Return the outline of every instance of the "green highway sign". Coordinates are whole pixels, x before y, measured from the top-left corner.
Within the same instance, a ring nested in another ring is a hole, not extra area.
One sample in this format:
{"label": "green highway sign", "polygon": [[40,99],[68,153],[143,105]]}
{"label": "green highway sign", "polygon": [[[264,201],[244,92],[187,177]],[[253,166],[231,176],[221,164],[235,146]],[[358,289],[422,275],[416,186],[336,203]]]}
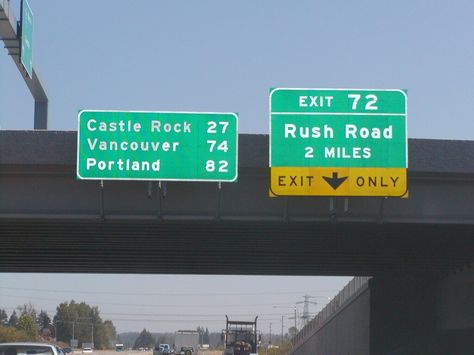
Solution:
{"label": "green highway sign", "polygon": [[77,176],[81,179],[109,180],[157,180],[196,181],[236,181],[238,172],[238,137],[237,133],[238,117],[235,113],[162,112],[119,111],[81,110],[78,115]]}
{"label": "green highway sign", "polygon": [[32,78],[33,74],[32,52],[33,36],[33,14],[30,6],[27,0],[21,0],[21,43],[20,58],[21,62],[24,67],[30,78]]}
{"label": "green highway sign", "polygon": [[[406,179],[407,157],[407,143],[406,124],[407,106],[406,93],[401,90],[339,89],[315,89],[277,88],[270,91],[270,164],[272,175],[272,190],[275,195],[320,195],[400,195],[406,192]],[[296,184],[289,176],[297,177],[307,184]],[[386,188],[387,182],[391,179],[395,180],[393,189]],[[368,186],[369,180],[373,186]]]}

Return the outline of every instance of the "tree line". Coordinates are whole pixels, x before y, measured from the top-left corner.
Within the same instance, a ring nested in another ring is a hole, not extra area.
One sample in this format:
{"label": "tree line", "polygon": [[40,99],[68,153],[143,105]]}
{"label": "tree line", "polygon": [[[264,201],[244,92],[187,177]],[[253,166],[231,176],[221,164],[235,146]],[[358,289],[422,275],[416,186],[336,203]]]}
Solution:
{"label": "tree line", "polygon": [[83,343],[93,343],[96,349],[103,349],[110,348],[117,337],[116,329],[111,320],[102,320],[98,307],[92,307],[84,302],[78,303],[73,300],[71,301],[62,303],[57,306],[55,315],[51,319],[47,312],[43,310],[37,311],[32,304],[19,305],[9,316],[5,310],[0,308],[0,342],[23,341],[46,341],[50,342],[54,341],[69,344],[72,339],[77,339],[77,347],[81,347]]}
{"label": "tree line", "polygon": [[[165,343],[170,344],[174,344],[174,334],[153,334],[145,329],[143,329],[136,337],[136,333],[121,334],[119,337],[125,340],[125,343],[130,344],[130,338],[134,338],[132,349],[146,348],[152,348],[157,345]],[[203,327],[198,326],[196,330],[198,331],[199,335],[199,344],[210,344],[210,334],[208,329]]]}

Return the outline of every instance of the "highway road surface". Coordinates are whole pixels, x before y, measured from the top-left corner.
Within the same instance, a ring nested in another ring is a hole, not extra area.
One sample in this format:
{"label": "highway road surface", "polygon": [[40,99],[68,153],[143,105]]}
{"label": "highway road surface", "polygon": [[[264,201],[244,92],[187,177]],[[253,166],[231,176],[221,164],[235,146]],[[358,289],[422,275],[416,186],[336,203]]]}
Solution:
{"label": "highway road surface", "polygon": [[[151,351],[128,350],[121,352],[117,352],[114,350],[94,350],[92,354],[87,354],[90,355],[151,355],[154,353]],[[222,355],[222,351],[218,351],[208,350],[206,351],[200,351],[199,350],[198,355]],[[74,355],[78,355],[83,353],[79,351],[76,352],[75,350]]]}

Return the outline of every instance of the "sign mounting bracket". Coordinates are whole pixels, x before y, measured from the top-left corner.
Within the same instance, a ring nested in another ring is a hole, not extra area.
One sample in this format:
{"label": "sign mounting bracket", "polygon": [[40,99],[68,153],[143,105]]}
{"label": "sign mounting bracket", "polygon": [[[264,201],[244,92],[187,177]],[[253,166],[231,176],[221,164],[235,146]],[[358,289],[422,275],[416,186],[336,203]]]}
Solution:
{"label": "sign mounting bracket", "polygon": [[216,220],[219,221],[221,220],[221,205],[222,187],[222,183],[219,181],[217,185],[217,189],[216,206]]}
{"label": "sign mounting bracket", "polygon": [[99,184],[100,194],[100,217],[102,221],[105,221],[104,201],[104,181],[102,180],[101,179]]}
{"label": "sign mounting bracket", "polygon": [[160,220],[164,219],[163,218],[163,211],[162,213],[163,206],[163,202],[162,200],[166,197],[167,193],[167,186],[165,181],[158,181],[158,191],[157,189],[158,195],[158,203],[157,218]]}

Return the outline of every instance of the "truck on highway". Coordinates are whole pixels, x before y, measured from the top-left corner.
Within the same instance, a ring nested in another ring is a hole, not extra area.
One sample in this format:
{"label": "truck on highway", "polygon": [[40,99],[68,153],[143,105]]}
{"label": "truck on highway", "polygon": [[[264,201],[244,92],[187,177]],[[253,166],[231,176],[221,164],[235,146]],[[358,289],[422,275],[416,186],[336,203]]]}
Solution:
{"label": "truck on highway", "polygon": [[174,353],[176,355],[195,355],[198,353],[199,345],[199,335],[198,331],[194,330],[179,330],[175,332]]}
{"label": "truck on highway", "polygon": [[260,337],[257,333],[257,316],[254,321],[230,321],[226,314],[226,327],[222,334],[224,345],[224,351],[223,355],[257,355],[257,348]]}

